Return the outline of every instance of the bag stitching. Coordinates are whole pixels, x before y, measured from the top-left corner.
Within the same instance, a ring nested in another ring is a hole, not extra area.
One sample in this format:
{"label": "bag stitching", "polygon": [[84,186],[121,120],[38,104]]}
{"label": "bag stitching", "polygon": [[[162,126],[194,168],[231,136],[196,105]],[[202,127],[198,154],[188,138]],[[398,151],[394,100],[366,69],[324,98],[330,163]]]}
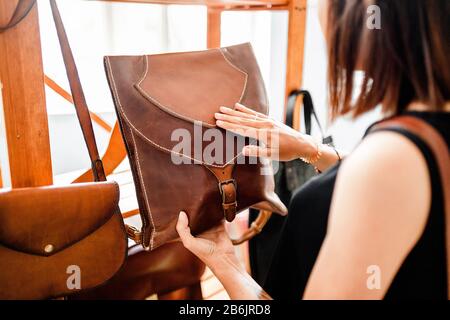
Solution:
{"label": "bag stitching", "polygon": [[156,143],[148,138],[139,130],[135,127],[129,119],[124,111],[118,94],[114,77],[111,67],[110,62],[108,57],[107,63],[110,69],[112,84],[113,82],[113,89],[115,93],[116,97],[121,113],[128,124],[135,131],[139,134],[140,137],[147,141],[151,144],[159,149],[167,152],[171,154],[175,154],[201,164],[207,165],[218,168],[223,168],[232,163],[243,153],[241,152],[232,159],[223,165],[216,165],[201,161],[192,157],[170,150]]}
{"label": "bag stitching", "polygon": [[239,101],[240,104],[247,89],[248,73],[245,72],[232,63],[225,55],[222,48],[218,48],[217,50],[219,50],[223,57],[226,62],[232,67],[238,71],[244,74],[245,76],[244,89],[241,94]]}
{"label": "bag stitching", "polygon": [[[141,87],[141,83],[144,81],[148,74],[149,66],[148,56],[144,54],[145,60],[145,70],[144,74],[141,78],[135,85],[135,86],[141,94],[151,102],[155,104],[166,112],[173,115],[178,118],[192,122],[198,121],[191,118],[180,114],[160,102],[155,98],[151,96]],[[241,103],[247,89],[248,75],[247,73],[236,66],[231,62],[229,60],[224,54],[221,48],[217,48],[219,49],[214,49],[219,51],[227,64],[245,76],[244,81],[244,85],[238,102]],[[211,128],[215,128],[215,126],[208,123],[202,122],[200,121],[203,126]]]}
{"label": "bag stitching", "polygon": [[[143,227],[141,231],[142,233],[142,240],[145,239],[146,232],[145,231],[148,224],[147,222],[148,218],[144,215],[141,214],[141,219]],[[105,67],[106,72],[108,76],[112,79],[112,71],[110,67],[110,65],[106,67],[106,64],[109,64],[109,58],[110,57],[105,57],[105,62],[106,62]],[[119,116],[117,120],[119,122],[121,129],[125,130],[126,129],[122,124],[121,118]],[[116,102],[117,102],[116,92],[114,92],[112,97],[115,103]],[[127,151],[131,151],[128,147],[128,143],[125,139],[124,142],[127,147]],[[120,195],[120,189],[118,184],[116,182],[117,189]],[[137,149],[135,145],[133,145],[133,150]],[[132,134],[132,130],[130,129],[129,128],[130,134]],[[148,211],[151,213],[149,206],[148,207]],[[145,248],[144,241],[144,240],[142,242],[142,243]],[[119,202],[120,198],[118,197],[117,201]],[[120,213],[120,209],[119,207],[119,211]],[[124,228],[125,230],[125,226],[124,224]],[[122,218],[123,220],[123,215]]]}
{"label": "bag stitching", "polygon": [[[113,86],[113,90],[121,112],[130,127],[140,135],[144,139],[156,147],[172,154],[176,154],[180,156],[201,164],[217,168],[224,168],[234,162],[243,152],[240,152],[232,159],[222,166],[210,164],[180,153],[165,148],[154,142],[148,138],[139,130],[134,126],[125,113],[121,104],[109,58],[106,59],[111,76]],[[130,132],[134,147],[134,152],[136,157],[139,174],[139,179],[144,191],[144,196],[152,227],[150,238],[150,250],[152,250],[154,246],[154,238],[157,232],[155,226],[148,199],[145,183],[142,177],[142,173],[139,160],[139,156],[133,132],[130,128]],[[245,75],[244,87],[239,100],[241,102],[247,89],[248,74],[237,67],[226,57],[221,48],[218,49],[224,59],[229,65]],[[155,102],[161,106],[163,105],[148,95],[140,86],[140,83],[144,80],[148,73],[148,56],[145,54],[145,72],[143,76],[136,85],[140,92],[144,94],[151,102]],[[146,223],[145,219],[142,219],[144,226],[143,230],[146,231]],[[175,112],[172,112],[182,118],[190,118],[182,116]],[[204,125],[208,127],[215,127],[208,124],[201,122]],[[169,110],[166,106],[164,110]]]}
{"label": "bag stitching", "polygon": [[[153,229],[150,236],[150,249],[153,250],[153,242],[154,232],[156,232],[153,222],[153,219],[149,204],[145,187],[145,183],[143,181],[137,152],[137,148],[133,134],[130,128],[130,133],[132,137],[133,147],[135,155],[137,159],[137,164],[139,172],[139,179],[142,186],[144,190],[144,198],[150,218],[152,225]],[[119,96],[117,90],[113,72],[111,67],[109,58],[107,56],[106,60],[111,78],[113,86],[114,95],[119,106],[122,109]],[[145,239],[144,235],[145,235],[147,224],[145,219],[141,219],[143,223],[143,239]]]}
{"label": "bag stitching", "polygon": [[[265,84],[261,87],[263,87],[264,95],[265,104],[267,109],[265,113],[264,111],[264,114],[269,115],[269,101],[267,92],[267,88],[266,88]],[[260,79],[264,79],[263,78],[259,65],[257,65],[257,69],[256,67]],[[253,47],[250,44],[250,49],[253,55],[254,56],[256,57],[254,53]]]}
{"label": "bag stitching", "polygon": [[[150,236],[150,250],[152,250],[154,245],[154,238],[156,233],[156,229],[153,218],[148,199],[148,197],[144,180],[142,178],[142,173],[140,165],[139,156],[136,142],[132,131],[130,129],[130,133],[133,141],[135,157],[136,157],[137,166],[139,171],[139,179],[143,188],[145,197],[145,202],[149,213],[152,230]],[[146,226],[144,226],[144,230],[146,230]]]}
{"label": "bag stitching", "polygon": [[[8,244],[2,243],[0,246],[23,253],[35,256],[44,257],[50,257],[55,255],[69,248],[82,241],[96,232],[103,227],[108,223],[119,213],[121,220],[121,225],[124,225],[122,217],[118,209],[119,195],[120,190],[117,181],[103,181],[99,182],[92,182],[88,183],[91,188],[97,188],[99,184],[113,184],[117,190],[114,191],[114,203],[111,210],[104,210],[113,213],[108,215],[101,224],[98,225],[98,227],[92,230],[85,235],[80,239],[61,246],[60,248],[50,254],[37,253],[32,250],[26,250],[17,248]],[[69,188],[72,187],[75,189],[83,186],[76,186],[72,184],[67,186],[59,186],[57,187],[53,186],[49,186],[53,189]],[[11,189],[18,193],[20,189]],[[5,193],[11,192],[11,190],[3,192]],[[43,187],[44,188],[49,188],[49,187]]]}

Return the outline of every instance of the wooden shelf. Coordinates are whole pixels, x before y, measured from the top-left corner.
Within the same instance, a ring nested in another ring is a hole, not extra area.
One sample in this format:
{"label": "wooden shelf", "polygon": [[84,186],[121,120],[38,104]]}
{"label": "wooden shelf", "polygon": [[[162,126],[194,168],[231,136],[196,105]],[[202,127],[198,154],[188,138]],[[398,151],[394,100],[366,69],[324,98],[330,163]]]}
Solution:
{"label": "wooden shelf", "polygon": [[[0,56],[6,59],[0,59],[0,74],[3,80],[3,97],[6,129],[10,162],[10,174],[13,187],[21,187],[53,184],[47,117],[45,105],[44,81],[37,11],[36,6],[20,25],[0,35]],[[131,3],[197,5],[207,6],[207,48],[219,47],[221,38],[221,12],[228,10],[287,10],[289,18],[288,33],[286,88],[286,96],[293,90],[301,87],[302,81],[304,41],[306,25],[306,10],[307,0],[96,0],[103,1]],[[112,131],[111,137],[115,137],[108,146],[109,153],[104,165],[109,165],[109,174],[113,171],[126,155],[117,125]],[[0,20],[10,17],[14,11],[16,2],[0,1]],[[58,92],[70,100],[69,95],[64,92]],[[104,125],[105,129],[110,129],[109,126]]]}
{"label": "wooden shelf", "polygon": [[[37,7],[35,6],[24,20],[14,28],[0,35],[0,76],[3,82],[3,96],[6,133],[8,146],[12,187],[28,187],[53,184],[53,177],[51,163],[47,113],[46,108],[44,81]],[[301,86],[302,78],[303,55],[307,0],[137,0],[96,0],[116,2],[190,5],[202,5],[208,7],[208,47],[219,47],[220,43],[221,12],[231,10],[287,10],[289,15],[286,93]],[[109,179],[117,181],[121,188],[121,198],[119,204],[128,224],[139,227],[138,207],[132,176],[127,161],[119,166],[125,156],[122,140],[117,126],[112,130],[111,137],[105,157],[105,166],[111,174]],[[202,280],[202,286],[205,299],[224,299],[229,298],[222,286],[210,272],[205,274]],[[17,1],[0,1],[0,21],[5,21],[14,12]],[[68,183],[82,172],[73,172],[55,179],[56,183]],[[69,95],[60,90],[59,94],[70,100]],[[243,254],[247,249],[240,249]],[[238,224],[247,226],[246,222]],[[54,85],[54,89],[59,89]]]}

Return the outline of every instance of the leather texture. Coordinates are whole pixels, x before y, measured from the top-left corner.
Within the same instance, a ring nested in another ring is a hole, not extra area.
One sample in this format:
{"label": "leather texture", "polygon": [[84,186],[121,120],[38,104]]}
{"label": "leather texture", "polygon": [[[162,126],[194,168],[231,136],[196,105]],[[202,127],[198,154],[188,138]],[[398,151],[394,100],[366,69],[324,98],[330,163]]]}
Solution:
{"label": "leather texture", "polygon": [[[142,245],[147,249],[152,250],[178,237],[175,227],[179,211],[184,210],[189,215],[191,230],[195,235],[217,224],[224,218],[231,221],[237,213],[250,207],[286,214],[287,210],[274,191],[273,175],[262,175],[261,170],[272,171],[270,163],[251,164],[247,158],[243,165],[242,146],[254,142],[216,128],[223,145],[223,156],[204,160],[202,154],[211,142],[200,138],[200,145],[198,149],[194,138],[211,128],[215,128],[214,114],[223,105],[232,107],[237,101],[267,115],[268,109],[267,97],[259,69],[250,44],[244,44],[205,51],[137,56],[105,56],[105,68],[133,173],[143,226],[141,233]],[[172,138],[172,133],[180,128],[194,137],[191,148],[177,149],[178,140]],[[172,157],[178,157],[189,162],[189,164],[175,164]]]}
{"label": "leather texture", "polygon": [[119,270],[126,258],[127,244],[123,222],[118,206],[119,194],[118,184],[112,182],[98,182],[58,187],[52,186],[46,187],[0,190],[0,299],[43,299],[64,296],[75,292],[79,289],[69,289],[67,283],[70,273],[67,272],[69,266],[79,266],[81,274],[81,289],[88,289],[100,285],[109,279]]}
{"label": "leather texture", "polygon": [[[127,249],[126,231],[118,205],[119,197],[119,188],[115,182],[106,182],[102,164],[99,158],[92,125],[75,64],[61,18],[55,0],[50,0],[53,15],[77,113],[91,160],[96,183],[76,184],[68,186],[55,186],[6,190],[0,191],[0,299],[44,299],[64,296],[80,290],[95,287],[110,279],[121,267],[126,257]],[[34,1],[20,0],[11,21],[21,22],[16,16],[26,15],[24,8],[33,5]],[[73,287],[69,285],[71,276],[79,277],[80,284]]]}
{"label": "leather texture", "polygon": [[443,205],[445,212],[444,212],[447,259],[447,281],[448,299],[450,299],[450,156],[448,147],[445,141],[438,131],[426,122],[411,116],[401,116],[385,121],[378,124],[372,128],[372,132],[382,129],[391,128],[399,128],[408,131],[422,140],[430,149],[433,154],[440,173],[443,193],[444,205]]}
{"label": "leather texture", "polygon": [[78,293],[70,296],[69,299],[82,300],[93,300],[97,299],[118,300],[143,300],[156,293],[162,295],[178,289],[198,284],[205,269],[205,265],[200,260],[187,250],[184,247],[181,242],[173,242],[164,245],[150,252],[144,250],[142,246],[138,245],[129,248],[128,257],[122,269],[109,281],[103,285],[96,288]]}
{"label": "leather texture", "polygon": [[[137,298],[143,299],[151,294],[153,289],[159,292],[164,288],[150,284],[160,281],[167,286],[171,285],[176,289],[189,285],[193,281],[190,270],[195,269],[190,269],[182,271],[173,266],[194,266],[198,259],[190,254],[190,260],[186,258],[188,251],[182,247],[165,246],[153,254],[149,252],[136,252],[134,247],[128,252],[130,260],[125,265],[118,275],[108,283],[90,291],[85,295],[79,293],[78,297],[105,299],[112,296],[126,299]],[[51,0],[51,6],[64,60],[72,94],[78,117],[91,159],[93,176],[96,181],[106,181],[102,163],[99,157],[88,109],[74,59],[55,0]],[[139,241],[140,234],[134,227],[125,225],[128,237]],[[194,281],[198,284],[200,276],[199,274]],[[178,272],[175,276],[170,272]],[[109,251],[115,250],[112,246]]]}

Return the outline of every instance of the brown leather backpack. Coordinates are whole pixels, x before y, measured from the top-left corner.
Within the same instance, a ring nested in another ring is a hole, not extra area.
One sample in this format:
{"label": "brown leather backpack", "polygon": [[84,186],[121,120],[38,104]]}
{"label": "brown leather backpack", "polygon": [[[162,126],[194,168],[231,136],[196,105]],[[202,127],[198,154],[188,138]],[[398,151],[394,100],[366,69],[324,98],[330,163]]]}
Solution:
{"label": "brown leather backpack", "polygon": [[[146,248],[151,250],[178,237],[175,226],[179,212],[184,209],[189,216],[193,234],[204,231],[218,223],[224,218],[231,222],[237,213],[250,207],[285,214],[287,210],[274,191],[274,182],[270,163],[253,163],[241,155],[242,146],[253,142],[215,128],[214,114],[222,106],[232,107],[239,102],[261,113],[268,114],[268,103],[263,81],[250,44],[243,44],[234,46],[203,51],[139,56],[105,56],[105,67],[122,133],[126,145],[135,183],[142,222],[142,231],[131,230],[130,236]],[[223,145],[217,149],[223,154],[207,160],[204,155],[213,139],[222,140]],[[179,148],[178,134],[186,134],[194,139],[188,145],[193,148]],[[216,129],[212,135],[207,132],[211,129]]]}

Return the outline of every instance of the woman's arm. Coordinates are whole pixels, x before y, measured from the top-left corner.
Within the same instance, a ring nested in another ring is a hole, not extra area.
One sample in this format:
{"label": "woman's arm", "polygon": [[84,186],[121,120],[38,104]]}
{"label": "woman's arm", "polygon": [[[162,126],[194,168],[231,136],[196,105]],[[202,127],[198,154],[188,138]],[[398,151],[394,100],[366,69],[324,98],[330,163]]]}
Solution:
{"label": "woman's arm", "polygon": [[231,299],[242,300],[248,300],[271,299],[246,271],[239,261],[235,254],[234,248],[223,224],[202,234],[197,237],[193,237],[190,230],[186,213],[180,212],[179,218],[176,227],[184,246],[202,260],[208,266],[225,288]]}
{"label": "woman's arm", "polygon": [[250,276],[239,262],[235,256],[231,259],[221,260],[219,259],[210,265],[211,270],[222,284],[232,300],[272,300],[272,299],[251,276]]}
{"label": "woman's arm", "polygon": [[321,155],[317,162],[315,163],[314,164],[315,168],[321,172],[325,172],[326,170],[334,165],[339,161],[343,159],[345,155],[333,148],[329,146],[324,144],[320,144],[319,147],[321,151]]}
{"label": "woman's arm", "polygon": [[[426,162],[419,150],[407,139],[395,133],[384,132],[374,134],[367,138],[344,163],[339,173],[334,192],[329,221],[327,235],[310,278],[304,295],[304,299],[379,299],[383,298],[400,266],[423,232],[427,221],[431,198],[431,189]],[[186,214],[181,211],[177,226],[177,230],[185,247],[198,256],[213,272],[221,282],[232,299],[271,299],[246,272],[235,255],[233,246],[226,232],[223,224],[197,237],[191,235]]]}
{"label": "woman's arm", "polygon": [[431,199],[431,188],[426,161],[417,147],[406,138],[396,133],[388,132],[380,132],[370,136],[344,161],[337,178],[330,213],[327,235],[311,275],[304,295],[304,299],[382,299],[401,265],[422,234],[427,221]]}
{"label": "woman's arm", "polygon": [[264,157],[282,161],[288,161],[300,158],[309,159],[314,159],[313,165],[320,171],[325,171],[330,167],[340,160],[340,155],[331,147],[316,142],[311,136],[301,133],[282,123],[269,118],[265,115],[250,109],[238,103],[233,109],[226,107],[220,107],[220,113],[215,113],[216,125],[231,132],[256,139],[264,143],[264,146],[246,146],[243,151],[245,156]]}

